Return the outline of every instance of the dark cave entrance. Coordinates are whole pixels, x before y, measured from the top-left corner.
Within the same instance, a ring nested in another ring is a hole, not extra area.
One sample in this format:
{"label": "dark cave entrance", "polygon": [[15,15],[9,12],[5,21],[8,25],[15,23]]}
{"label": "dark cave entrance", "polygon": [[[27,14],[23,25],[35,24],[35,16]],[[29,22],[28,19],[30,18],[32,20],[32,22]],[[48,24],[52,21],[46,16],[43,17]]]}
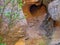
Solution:
{"label": "dark cave entrance", "polygon": [[30,6],[30,13],[33,14],[38,8],[38,6],[37,6],[34,4]]}

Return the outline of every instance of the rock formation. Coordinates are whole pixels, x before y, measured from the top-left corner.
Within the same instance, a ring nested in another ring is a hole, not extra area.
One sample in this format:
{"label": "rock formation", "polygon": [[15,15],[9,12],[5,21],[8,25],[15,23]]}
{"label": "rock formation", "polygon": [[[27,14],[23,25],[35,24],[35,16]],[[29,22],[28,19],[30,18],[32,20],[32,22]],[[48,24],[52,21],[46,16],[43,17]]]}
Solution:
{"label": "rock formation", "polygon": [[48,10],[53,20],[58,21],[60,21],[60,0],[55,0],[51,2],[48,7]]}

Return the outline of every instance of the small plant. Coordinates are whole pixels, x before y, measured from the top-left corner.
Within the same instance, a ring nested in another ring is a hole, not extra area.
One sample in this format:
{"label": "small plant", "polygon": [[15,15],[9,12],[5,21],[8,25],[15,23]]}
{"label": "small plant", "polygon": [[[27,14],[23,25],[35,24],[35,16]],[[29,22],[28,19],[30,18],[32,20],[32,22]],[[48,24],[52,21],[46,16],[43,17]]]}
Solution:
{"label": "small plant", "polygon": [[0,42],[2,42],[3,38],[4,37],[0,36]]}
{"label": "small plant", "polygon": [[0,43],[0,45],[6,45],[6,43]]}
{"label": "small plant", "polygon": [[45,41],[41,39],[39,43],[39,45],[45,45]]}
{"label": "small plant", "polygon": [[22,1],[23,0],[17,0],[18,3],[18,7],[21,8],[22,8],[22,4],[23,6]]}
{"label": "small plant", "polygon": [[6,43],[3,43],[3,38],[4,37],[0,36],[0,45],[6,45]]}

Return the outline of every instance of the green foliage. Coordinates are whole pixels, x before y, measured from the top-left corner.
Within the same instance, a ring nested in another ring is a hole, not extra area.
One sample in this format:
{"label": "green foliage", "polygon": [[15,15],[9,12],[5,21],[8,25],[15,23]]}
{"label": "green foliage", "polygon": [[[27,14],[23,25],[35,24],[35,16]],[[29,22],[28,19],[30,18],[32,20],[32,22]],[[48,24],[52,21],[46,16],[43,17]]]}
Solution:
{"label": "green foliage", "polygon": [[11,0],[11,1],[13,4],[15,0]]}
{"label": "green foliage", "polygon": [[0,42],[2,42],[3,38],[4,37],[0,36]]}
{"label": "green foliage", "polygon": [[22,8],[22,4],[23,6],[22,1],[23,0],[17,0],[18,4],[18,8]]}
{"label": "green foliage", "polygon": [[2,13],[3,6],[0,6],[0,13]]}
{"label": "green foliage", "polygon": [[20,16],[17,12],[12,13],[15,15],[12,15],[13,20],[19,19],[19,15]]}
{"label": "green foliage", "polygon": [[4,37],[0,36],[0,45],[6,45],[6,43],[3,43],[3,38]]}
{"label": "green foliage", "polygon": [[[12,19],[14,19],[14,20],[19,18],[20,15],[18,13],[14,12],[12,12],[13,16],[12,14]],[[8,12],[4,14],[8,19],[11,19],[10,15],[11,17],[11,12]]]}
{"label": "green foliage", "polygon": [[0,43],[0,45],[7,45],[4,43]]}
{"label": "green foliage", "polygon": [[6,17],[10,19],[11,12],[8,12],[4,14]]}
{"label": "green foliage", "polygon": [[45,45],[45,42],[42,40],[41,39],[39,45]]}
{"label": "green foliage", "polygon": [[10,0],[4,0],[4,4],[6,5],[9,1]]}

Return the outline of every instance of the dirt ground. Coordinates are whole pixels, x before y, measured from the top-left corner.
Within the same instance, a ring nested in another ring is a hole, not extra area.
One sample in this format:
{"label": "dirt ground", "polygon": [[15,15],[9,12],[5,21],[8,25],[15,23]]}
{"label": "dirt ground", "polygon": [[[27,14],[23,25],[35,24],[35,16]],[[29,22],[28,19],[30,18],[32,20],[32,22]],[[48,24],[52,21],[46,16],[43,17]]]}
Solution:
{"label": "dirt ground", "polygon": [[[46,11],[44,6],[41,7],[43,8],[39,8],[31,14],[28,9],[29,5],[28,7],[24,7],[23,10],[26,17],[27,17],[28,27],[27,31],[26,31],[29,39],[26,40],[26,45],[40,45],[38,44],[43,45],[47,44],[46,43],[46,41],[45,37],[44,37],[41,35],[46,33],[40,29],[40,25],[44,19],[46,15]],[[60,30],[59,32],[60,28],[58,27],[60,27],[60,23],[59,22],[55,22],[55,28],[54,29],[55,31],[52,37],[51,45],[54,45],[60,42],[60,35],[59,37],[60,32]],[[40,44],[40,43],[42,39],[43,44]],[[26,4],[25,6],[27,6]],[[59,40],[59,41],[58,42],[58,40]]]}
{"label": "dirt ground", "polygon": [[[27,25],[25,25],[21,26],[19,21],[16,25],[13,25],[15,26],[10,29],[12,30],[9,29],[8,28],[6,23],[5,22],[3,28],[5,29],[0,32],[0,35],[4,38],[3,41],[4,42],[8,44],[6,45],[46,45],[46,37],[44,36],[45,32],[45,31],[40,28],[40,26],[43,20],[45,19],[46,13],[45,7],[43,6],[40,8],[39,8],[36,10],[31,14],[28,8],[29,8],[29,5],[25,5],[23,8],[24,15],[26,16]],[[60,42],[60,35],[59,37],[60,31],[60,23],[58,22],[56,22],[55,25],[55,30],[54,28],[55,31],[52,37],[51,45],[55,45],[53,44]],[[8,30],[9,30],[11,32],[8,32]],[[26,6],[27,6],[27,7],[26,8]],[[6,27],[7,28],[5,28],[5,27]],[[4,34],[3,32],[4,31]],[[9,33],[6,33],[7,32]]]}

